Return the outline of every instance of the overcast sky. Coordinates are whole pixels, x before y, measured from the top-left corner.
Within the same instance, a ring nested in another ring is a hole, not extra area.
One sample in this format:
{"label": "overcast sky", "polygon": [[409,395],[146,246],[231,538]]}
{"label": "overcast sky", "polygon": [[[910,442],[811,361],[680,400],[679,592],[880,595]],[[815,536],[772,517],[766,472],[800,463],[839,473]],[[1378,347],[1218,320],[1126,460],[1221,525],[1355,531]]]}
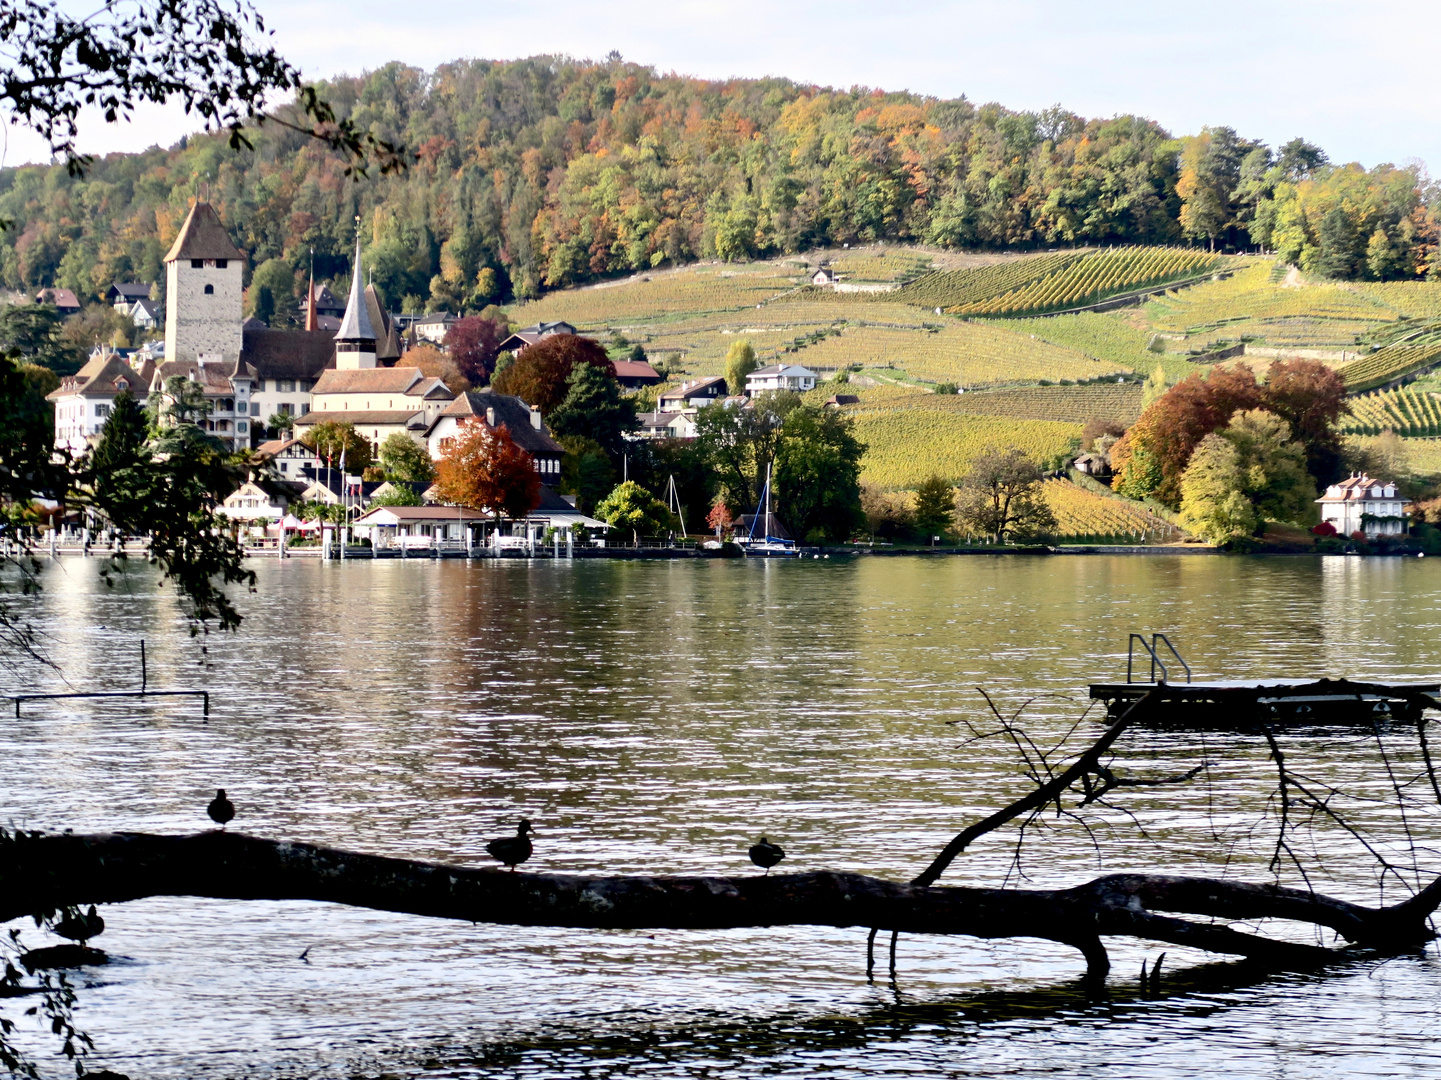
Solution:
{"label": "overcast sky", "polygon": [[[938,2],[823,0],[814,3],[704,0],[550,0],[544,3],[363,0],[256,0],[282,52],[314,77],[356,73],[394,59],[425,67],[461,57],[510,58],[550,52],[597,58],[618,49],[626,59],[701,77],[777,75],[829,86],[865,85],[1037,110],[1058,102],[1087,117],[1132,113],[1153,117],[1176,134],[1192,133],[1205,124],[1226,124],[1274,146],[1298,134],[1322,145],[1335,161],[1441,163],[1441,4],[1384,0],[1216,0],[1187,4],[1129,0],[957,0]],[[81,147],[99,153],[169,144],[196,125],[176,110],[154,110],[126,126],[90,119],[82,131]],[[45,159],[44,144],[22,128],[9,127],[4,164]]]}

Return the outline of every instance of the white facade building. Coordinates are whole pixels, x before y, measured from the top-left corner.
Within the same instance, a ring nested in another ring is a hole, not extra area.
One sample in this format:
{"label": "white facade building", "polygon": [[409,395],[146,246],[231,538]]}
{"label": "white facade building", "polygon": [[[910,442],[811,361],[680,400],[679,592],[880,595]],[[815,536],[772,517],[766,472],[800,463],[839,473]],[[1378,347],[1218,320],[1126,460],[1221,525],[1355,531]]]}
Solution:
{"label": "white facade building", "polygon": [[75,375],[63,378],[59,387],[46,396],[55,406],[55,446],[77,456],[90,447],[109,417],[115,398],[123,391],[128,390],[143,404],[149,389],[146,373],[137,371],[115,354],[103,354],[91,358]]}
{"label": "white facade building", "polygon": [[1406,499],[1399,495],[1395,483],[1375,479],[1363,474],[1354,474],[1346,480],[1328,487],[1324,495],[1318,500],[1322,521],[1333,526],[1339,535],[1349,537],[1360,531],[1367,539],[1405,534],[1407,528]]}
{"label": "white facade building", "polygon": [[817,375],[808,369],[798,365],[783,365],[777,364],[758,369],[746,377],[746,393],[751,396],[761,392],[781,390],[797,392],[805,392],[814,389],[817,381]]}

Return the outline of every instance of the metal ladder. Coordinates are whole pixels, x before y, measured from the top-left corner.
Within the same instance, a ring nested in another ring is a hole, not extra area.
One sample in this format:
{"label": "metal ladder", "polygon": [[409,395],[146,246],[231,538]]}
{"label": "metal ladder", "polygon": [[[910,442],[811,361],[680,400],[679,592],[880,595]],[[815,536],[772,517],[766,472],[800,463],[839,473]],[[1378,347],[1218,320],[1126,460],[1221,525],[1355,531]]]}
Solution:
{"label": "metal ladder", "polygon": [[1162,676],[1160,682],[1171,682],[1168,667],[1160,656],[1158,643],[1163,643],[1165,648],[1184,671],[1187,683],[1192,682],[1192,671],[1164,633],[1152,633],[1148,643],[1145,634],[1129,633],[1126,682],[1130,684],[1136,681],[1133,676],[1134,647],[1138,641],[1150,658],[1150,668],[1148,682],[1153,683],[1157,682],[1156,675],[1158,668]]}

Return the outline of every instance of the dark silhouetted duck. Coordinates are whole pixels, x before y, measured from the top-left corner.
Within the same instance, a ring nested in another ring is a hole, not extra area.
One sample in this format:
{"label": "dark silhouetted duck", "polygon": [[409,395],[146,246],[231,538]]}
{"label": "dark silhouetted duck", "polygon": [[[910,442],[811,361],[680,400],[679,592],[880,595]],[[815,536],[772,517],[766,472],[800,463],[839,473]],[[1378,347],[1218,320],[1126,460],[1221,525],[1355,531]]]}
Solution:
{"label": "dark silhouetted duck", "polygon": [[525,819],[520,819],[515,836],[496,839],[487,843],[486,850],[493,857],[510,868],[513,873],[516,866],[528,860],[533,852],[533,845],[527,834],[535,835],[530,822]]}
{"label": "dark silhouetted duck", "polygon": [[758,843],[749,848],[749,857],[754,864],[765,869],[768,875],[769,869],[780,863],[786,857],[783,849],[778,845],[768,842],[767,838],[763,834]]}
{"label": "dark silhouetted duck", "polygon": [[99,936],[105,929],[104,919],[99,915],[95,906],[91,905],[86,913],[67,916],[52,927],[54,933],[69,940],[78,942],[83,946],[91,939]]}
{"label": "dark silhouetted duck", "polygon": [[235,817],[235,808],[233,803],[227,798],[224,789],[218,789],[216,796],[207,806],[207,813],[209,817],[223,828],[230,821]]}

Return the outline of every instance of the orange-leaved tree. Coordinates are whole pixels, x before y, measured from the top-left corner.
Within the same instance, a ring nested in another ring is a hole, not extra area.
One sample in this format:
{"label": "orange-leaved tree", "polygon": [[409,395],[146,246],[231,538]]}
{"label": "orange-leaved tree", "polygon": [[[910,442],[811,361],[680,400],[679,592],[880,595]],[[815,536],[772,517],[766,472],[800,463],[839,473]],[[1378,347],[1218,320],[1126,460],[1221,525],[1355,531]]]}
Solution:
{"label": "orange-leaved tree", "polygon": [[437,494],[446,502],[514,519],[524,518],[539,505],[541,484],[532,456],[514,442],[505,424],[493,428],[478,418],[464,421],[436,465]]}
{"label": "orange-leaved tree", "polygon": [[547,416],[564,400],[568,392],[571,372],[578,363],[591,363],[609,374],[613,369],[604,347],[591,339],[571,334],[553,334],[524,349],[514,361],[496,374],[491,383],[497,392],[518,397]]}

